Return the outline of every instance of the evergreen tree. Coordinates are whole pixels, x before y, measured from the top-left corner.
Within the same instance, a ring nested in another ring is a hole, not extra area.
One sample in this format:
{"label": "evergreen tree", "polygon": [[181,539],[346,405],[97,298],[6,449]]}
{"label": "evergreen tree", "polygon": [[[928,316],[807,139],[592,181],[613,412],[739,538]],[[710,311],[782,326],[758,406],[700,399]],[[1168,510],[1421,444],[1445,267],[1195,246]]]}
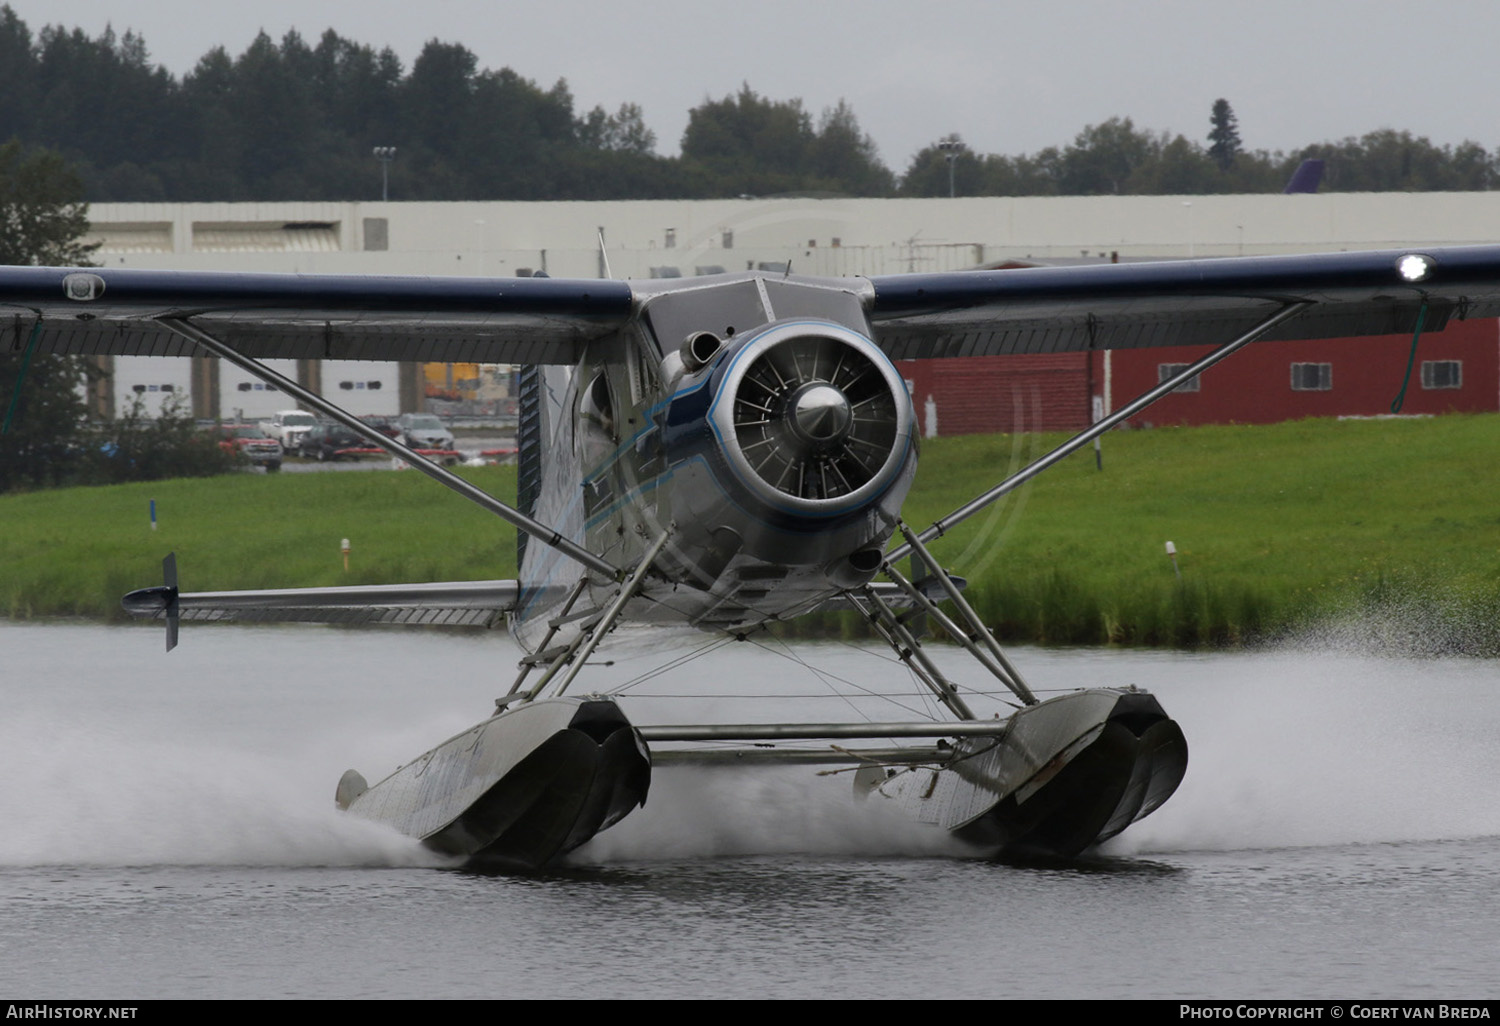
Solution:
{"label": "evergreen tree", "polygon": [[1227,171],[1234,165],[1241,148],[1241,144],[1237,127],[1237,119],[1227,99],[1219,98],[1214,102],[1211,113],[1212,128],[1208,136],[1211,144],[1208,153],[1221,171]]}
{"label": "evergreen tree", "polygon": [[[57,150],[79,171],[89,198],[98,201],[366,200],[378,195],[380,174],[371,147],[396,146],[401,156],[391,167],[391,195],[406,200],[685,198],[796,193],[891,194],[894,179],[845,101],[812,119],[799,99],[777,101],[758,96],[747,84],[737,93],[692,109],[678,158],[661,157],[640,108],[630,101],[577,114],[566,81],[544,89],[507,68],[486,70],[464,45],[431,40],[407,74],[394,53],[345,40],[330,29],[311,47],[294,31],[277,43],[262,33],[237,57],[215,48],[180,82],[152,63],[143,38],[48,27],[35,34],[0,0],[0,137]],[[1496,159],[1474,141],[1451,147],[1392,130],[1307,147],[1290,155],[1243,151],[1234,112],[1222,97],[1213,104],[1208,145],[1136,129],[1128,117],[1088,126],[1069,145],[1013,156],[927,147],[912,158],[898,190],[907,196],[947,196],[950,155],[955,193],[968,196],[1280,191],[1297,160],[1313,155],[1327,160],[1330,190],[1482,190],[1494,182]]]}

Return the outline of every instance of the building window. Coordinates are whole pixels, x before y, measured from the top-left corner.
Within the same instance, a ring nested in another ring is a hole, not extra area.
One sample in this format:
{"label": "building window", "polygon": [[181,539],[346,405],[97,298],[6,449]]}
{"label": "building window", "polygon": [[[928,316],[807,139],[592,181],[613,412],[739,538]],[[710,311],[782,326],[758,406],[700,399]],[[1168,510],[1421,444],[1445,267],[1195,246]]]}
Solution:
{"label": "building window", "polygon": [[1322,391],[1331,390],[1331,363],[1292,363],[1291,368],[1291,389],[1295,391]]}
{"label": "building window", "polygon": [[1449,360],[1445,361],[1424,361],[1421,366],[1421,385],[1423,389],[1458,389],[1462,387],[1462,361]]}
{"label": "building window", "polygon": [[[1158,384],[1164,383],[1173,377],[1188,369],[1190,365],[1185,363],[1163,363],[1158,365]],[[1201,385],[1201,375],[1195,375],[1177,386],[1173,392],[1199,392]]]}

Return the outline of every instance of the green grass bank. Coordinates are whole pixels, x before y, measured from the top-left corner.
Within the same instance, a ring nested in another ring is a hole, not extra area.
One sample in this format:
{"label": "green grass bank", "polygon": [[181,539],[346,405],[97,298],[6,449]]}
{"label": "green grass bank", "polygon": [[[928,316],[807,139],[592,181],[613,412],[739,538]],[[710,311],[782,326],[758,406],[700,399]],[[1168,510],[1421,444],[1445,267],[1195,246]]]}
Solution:
{"label": "green grass bank", "polygon": [[[1500,452],[1500,415],[1454,415],[1427,419],[1295,423],[1114,432],[1103,439],[1103,471],[1096,470],[1092,448],[1075,455],[934,544],[945,565],[970,579],[969,597],[1005,638],[1055,644],[1223,645],[1271,636],[1312,621],[1388,608],[1442,609],[1448,621],[1465,623],[1463,649],[1492,653],[1500,648],[1500,476],[1492,468]],[[414,472],[245,475],[0,496],[0,610],[12,617],[78,616],[118,620],[121,593],[159,580],[161,556],[176,550],[185,588],[200,590],[505,577],[515,574],[513,530]],[[926,441],[906,515],[913,526],[925,526],[1061,441],[1061,436],[966,436]],[[514,496],[514,468],[465,471],[476,484],[505,498]],[[344,573],[338,542],[352,539],[351,569]],[[1169,539],[1177,546],[1180,581],[1163,549]],[[159,529],[148,528],[149,500],[157,501]],[[848,630],[822,621],[812,631]]]}

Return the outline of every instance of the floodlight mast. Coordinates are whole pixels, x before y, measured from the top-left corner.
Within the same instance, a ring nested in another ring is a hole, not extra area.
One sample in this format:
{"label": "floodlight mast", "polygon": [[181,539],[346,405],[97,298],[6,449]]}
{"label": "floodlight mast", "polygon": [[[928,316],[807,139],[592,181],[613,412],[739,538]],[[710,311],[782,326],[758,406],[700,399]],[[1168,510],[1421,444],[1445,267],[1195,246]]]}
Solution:
{"label": "floodlight mast", "polygon": [[944,158],[947,164],[949,181],[949,198],[955,198],[955,163],[964,147],[964,143],[955,138],[938,142],[938,148],[944,152]]}
{"label": "floodlight mast", "polygon": [[381,162],[382,170],[382,202],[388,202],[388,176],[389,166],[397,151],[397,147],[376,146],[372,151],[375,158]]}

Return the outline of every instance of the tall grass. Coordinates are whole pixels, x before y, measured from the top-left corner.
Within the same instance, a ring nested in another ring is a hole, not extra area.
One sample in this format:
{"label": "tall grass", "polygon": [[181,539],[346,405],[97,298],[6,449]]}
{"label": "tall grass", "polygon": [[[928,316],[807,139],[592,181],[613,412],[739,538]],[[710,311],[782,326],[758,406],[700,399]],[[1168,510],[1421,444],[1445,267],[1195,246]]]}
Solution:
{"label": "tall grass", "polygon": [[[119,619],[123,592],[160,581],[162,555],[177,551],[182,586],[191,590],[316,586],[434,580],[514,577],[515,533],[509,526],[416,473],[353,472],[298,475],[237,474],[224,477],[48,491],[0,497],[0,611],[12,617],[68,615]],[[514,498],[515,468],[499,467],[463,471],[478,487]],[[340,547],[343,538],[351,541],[350,570],[344,573]],[[150,530],[149,503],[156,499],[159,529]]]}
{"label": "tall grass", "polygon": [[[982,514],[933,546],[942,560],[958,573],[974,567],[970,593],[978,610],[1006,636],[1055,643],[1225,645],[1280,632],[1316,620],[1404,602],[1419,607],[1438,601],[1470,621],[1483,620],[1500,600],[1500,476],[1489,472],[1500,448],[1500,416],[1454,416],[1394,421],[1305,421],[1269,426],[1224,426],[1111,433],[1105,440],[1102,472],[1089,451],[1074,455],[1008,500],[1009,506]],[[1016,463],[1014,438],[936,439],[924,452],[923,472],[940,465],[937,487],[923,488],[908,505],[907,519],[918,527],[956,506]],[[1026,438],[1023,455],[1041,453],[1062,438]],[[1168,540],[1176,543],[1180,581],[1164,549]]]}
{"label": "tall grass", "polygon": [[[1471,651],[1500,648],[1500,475],[1490,471],[1500,450],[1500,415],[1452,415],[1436,418],[1387,421],[1305,421],[1269,426],[1230,426],[1114,432],[1104,438],[1103,471],[1096,470],[1092,450],[1078,453],[932,545],[946,567],[970,579],[968,597],[1004,637],[1056,644],[1225,645],[1283,633],[1302,625],[1373,610],[1440,609]],[[0,496],[0,611],[14,617],[65,615],[116,618],[122,592],[157,581],[164,552],[178,551],[183,587],[198,590],[506,577],[515,574],[513,529],[417,474],[407,473],[333,473],[302,475],[248,475]],[[905,516],[920,529],[1062,440],[1061,436],[993,436],[927,440]],[[514,468],[487,468],[464,472],[487,491],[514,496]],[[818,620],[804,629],[858,633],[857,622]],[[146,514],[148,499],[157,498],[161,529],[151,533]],[[351,570],[344,574],[338,547],[343,536],[352,541]],[[1180,581],[1163,549],[1168,539],[1177,545]]]}

